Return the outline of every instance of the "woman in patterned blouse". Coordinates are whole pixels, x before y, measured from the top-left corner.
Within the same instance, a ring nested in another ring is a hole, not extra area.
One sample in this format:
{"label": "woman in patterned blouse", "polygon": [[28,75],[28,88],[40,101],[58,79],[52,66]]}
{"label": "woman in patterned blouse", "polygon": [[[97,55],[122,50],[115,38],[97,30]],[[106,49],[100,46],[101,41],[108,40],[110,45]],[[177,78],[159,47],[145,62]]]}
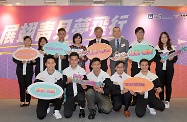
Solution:
{"label": "woman in patterned blouse", "polygon": [[[77,52],[77,53],[81,52],[86,51],[86,47],[82,45],[82,35],[78,33],[76,33],[75,35],[74,33],[73,40],[73,45],[70,46],[70,47],[72,50],[72,52]],[[85,63],[88,59],[87,56],[80,56],[79,62],[79,66],[80,66],[85,69]]]}

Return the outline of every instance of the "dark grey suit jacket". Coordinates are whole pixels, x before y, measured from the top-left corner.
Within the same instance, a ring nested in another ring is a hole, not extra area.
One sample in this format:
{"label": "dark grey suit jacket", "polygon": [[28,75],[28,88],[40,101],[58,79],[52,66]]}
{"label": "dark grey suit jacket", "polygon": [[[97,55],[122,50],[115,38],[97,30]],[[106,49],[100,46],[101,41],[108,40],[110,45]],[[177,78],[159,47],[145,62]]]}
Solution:
{"label": "dark grey suit jacket", "polygon": [[[113,57],[114,54],[117,50],[120,54],[122,52],[126,52],[127,53],[129,49],[129,44],[128,40],[125,39],[121,37],[121,40],[120,45],[118,49],[116,47],[116,42],[115,44],[116,39],[111,40],[109,43],[112,48],[112,53],[110,57]],[[115,65],[116,61],[110,60],[110,62],[111,74],[114,74],[115,70]],[[125,70],[123,71],[127,72],[127,68],[128,64],[127,66],[128,59],[127,59],[124,61],[125,65]]]}

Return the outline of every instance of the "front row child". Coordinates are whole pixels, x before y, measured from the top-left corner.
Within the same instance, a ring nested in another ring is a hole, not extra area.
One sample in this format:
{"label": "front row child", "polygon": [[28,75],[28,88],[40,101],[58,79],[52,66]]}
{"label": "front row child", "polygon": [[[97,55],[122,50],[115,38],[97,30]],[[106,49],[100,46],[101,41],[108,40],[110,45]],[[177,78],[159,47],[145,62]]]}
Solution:
{"label": "front row child", "polygon": [[[49,55],[50,56],[47,56],[45,65],[47,68],[36,76],[36,78],[35,82],[47,82],[56,84],[62,87],[63,85],[62,78],[62,74],[55,70],[55,64],[56,66],[55,59],[53,56]],[[44,119],[46,117],[47,113],[51,112],[50,111],[49,105],[51,100],[38,99],[37,110],[36,109],[37,117],[40,119]],[[60,111],[61,107],[63,101],[62,96],[60,97],[55,99],[54,101],[55,103],[54,112],[53,116],[54,115],[56,119],[58,119],[62,118],[62,117],[59,111]]]}
{"label": "front row child", "polygon": [[72,52],[69,56],[69,58],[70,66],[65,69],[64,68],[63,75],[63,82],[64,86],[66,89],[66,100],[64,104],[64,114],[65,118],[70,118],[72,116],[74,109],[75,102],[78,102],[78,104],[80,107],[80,109],[79,118],[83,118],[85,117],[85,113],[84,109],[85,105],[85,95],[83,87],[86,87],[80,84],[76,83],[73,82],[73,76],[74,74],[84,76],[84,78],[82,79],[86,80],[86,71],[78,65],[79,60],[79,56],[78,53],[74,52]]}

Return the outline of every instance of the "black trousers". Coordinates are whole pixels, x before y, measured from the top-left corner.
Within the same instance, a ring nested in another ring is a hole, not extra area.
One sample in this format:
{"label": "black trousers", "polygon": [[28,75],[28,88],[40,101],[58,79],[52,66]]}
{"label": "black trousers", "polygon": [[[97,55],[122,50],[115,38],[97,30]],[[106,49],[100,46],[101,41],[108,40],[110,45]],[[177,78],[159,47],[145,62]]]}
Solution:
{"label": "black trousers", "polygon": [[[133,77],[141,71],[141,69],[137,67],[138,68],[131,68],[131,77]],[[133,97],[132,101],[136,103],[136,96],[133,96]]]}
{"label": "black trousers", "polygon": [[79,106],[81,106],[83,109],[85,106],[85,93],[83,92],[78,93],[75,97],[73,96],[66,96],[66,102],[64,104],[64,114],[65,118],[70,118],[71,117],[73,113],[73,109],[75,102],[78,102]]}
{"label": "black trousers", "polygon": [[146,100],[144,97],[145,96],[140,96],[138,97],[137,98],[136,102],[135,111],[136,115],[141,118],[142,117],[145,115],[147,106],[148,105],[151,107],[149,108],[153,108],[157,110],[164,111],[165,107],[165,104],[161,101],[163,100],[161,100],[155,96],[147,98]]}
{"label": "black trousers", "polygon": [[130,105],[132,98],[132,96],[130,92],[128,91],[129,92],[120,95],[116,95],[112,96],[111,101],[112,99],[113,110],[115,111],[119,111],[121,108],[123,104],[125,107],[125,111],[127,111]]}
{"label": "black trousers", "polygon": [[[48,100],[38,99],[37,110],[36,109],[37,115],[37,117],[40,119],[44,119],[45,118],[47,114],[47,110],[49,106],[49,104],[51,101],[52,100]],[[64,98],[59,99],[58,97],[56,100],[55,98],[55,105],[54,110],[60,110],[62,105],[63,99]]]}
{"label": "black trousers", "polygon": [[165,86],[166,96],[166,101],[170,101],[171,97],[172,89],[172,81],[174,73],[174,69],[169,69],[171,70],[156,70],[156,74],[159,78],[161,83],[162,83],[162,90],[163,90],[159,95],[160,99],[163,100],[164,100],[164,88]]}
{"label": "black trousers", "polygon": [[29,74],[25,75],[17,74],[19,86],[20,94],[20,101],[22,102],[26,102],[24,101],[29,102],[30,102],[31,98],[31,95],[26,93],[27,87],[32,84],[32,78],[33,74]]}

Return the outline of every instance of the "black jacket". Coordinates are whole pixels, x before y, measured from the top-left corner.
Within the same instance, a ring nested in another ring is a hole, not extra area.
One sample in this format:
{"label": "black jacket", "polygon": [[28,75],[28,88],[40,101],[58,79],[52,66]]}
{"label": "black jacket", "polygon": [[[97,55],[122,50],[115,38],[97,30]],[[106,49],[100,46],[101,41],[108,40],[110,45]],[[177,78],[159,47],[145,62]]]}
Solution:
{"label": "black jacket", "polygon": [[[16,69],[16,74],[19,75],[23,75],[23,65],[22,61],[17,60],[14,58],[13,57],[13,62],[17,64]],[[33,73],[33,66],[34,64],[31,60],[30,63],[27,63],[26,71],[26,75],[33,75],[34,71]]]}
{"label": "black jacket", "polygon": [[[160,54],[164,54],[162,52],[158,52],[158,50],[156,50],[156,54],[154,58],[154,60],[156,63],[156,69],[157,71],[161,71],[163,66],[163,63],[160,62],[161,59]],[[176,55],[170,62],[169,58],[168,60],[165,61],[167,61],[166,66],[166,70],[173,70],[174,68],[174,62],[175,64],[178,59],[178,58]],[[175,53],[174,49],[173,51],[170,51],[169,54],[173,53],[174,51]]]}

